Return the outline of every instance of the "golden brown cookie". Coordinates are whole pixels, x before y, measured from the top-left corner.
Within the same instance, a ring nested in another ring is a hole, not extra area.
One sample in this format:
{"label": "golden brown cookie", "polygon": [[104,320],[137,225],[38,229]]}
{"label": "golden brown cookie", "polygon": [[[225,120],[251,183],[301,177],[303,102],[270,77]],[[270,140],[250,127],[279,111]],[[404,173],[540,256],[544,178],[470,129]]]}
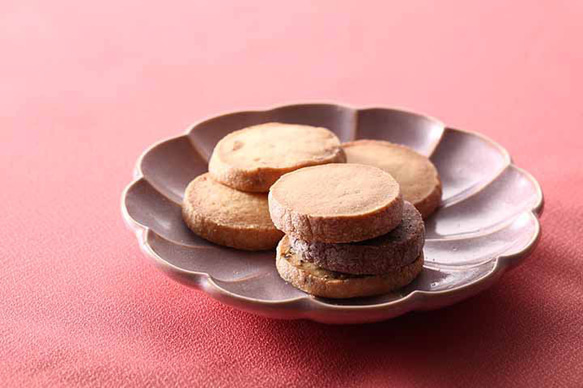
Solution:
{"label": "golden brown cookie", "polygon": [[404,200],[411,202],[420,212],[425,219],[434,212],[441,202],[442,188],[440,179],[436,168],[428,158],[405,146],[399,145],[384,141],[374,140],[358,140],[343,144],[348,163],[356,163],[376,166],[391,174],[400,185]]}
{"label": "golden brown cookie", "polygon": [[401,223],[403,203],[398,183],[387,173],[375,167],[355,164],[326,164],[328,165],[310,167],[289,173],[280,178],[272,187],[269,194],[269,208],[272,219],[277,228],[294,237],[303,240],[330,243],[346,243],[367,240],[387,233]]}
{"label": "golden brown cookie", "polygon": [[215,180],[238,190],[253,192],[267,192],[273,183],[284,174],[303,167],[331,163],[343,163],[346,159],[339,140],[334,133],[325,128],[291,124],[275,123],[267,123],[242,129],[231,133],[219,141],[215,147],[209,162],[209,171]]}
{"label": "golden brown cookie", "polygon": [[207,172],[194,179],[186,189],[182,209],[183,219],[191,230],[198,235],[214,243],[230,247],[246,250],[265,250],[274,248],[284,234],[276,229],[269,216],[267,194],[240,192],[213,180]]}
{"label": "golden brown cookie", "polygon": [[342,244],[334,244],[299,240],[289,236],[290,246],[304,259],[323,269],[350,274],[384,274],[409,264],[416,260],[422,252],[424,244],[425,228],[421,215],[411,203],[404,201],[403,218],[400,224],[387,234],[372,239],[354,243]]}
{"label": "golden brown cookie", "polygon": [[297,288],[312,295],[329,298],[348,298],[370,296],[388,293],[405,286],[411,282],[419,275],[423,268],[424,258],[423,253],[412,263],[388,273],[380,275],[351,275],[322,269],[305,260],[290,248],[288,236],[285,236],[277,246],[276,265],[279,275],[286,281]]}

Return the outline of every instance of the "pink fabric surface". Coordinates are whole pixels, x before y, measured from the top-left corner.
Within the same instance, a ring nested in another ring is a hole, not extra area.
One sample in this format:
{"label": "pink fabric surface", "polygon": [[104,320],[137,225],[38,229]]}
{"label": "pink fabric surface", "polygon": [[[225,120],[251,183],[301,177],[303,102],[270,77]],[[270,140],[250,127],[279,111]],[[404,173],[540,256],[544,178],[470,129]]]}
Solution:
{"label": "pink fabric surface", "polygon": [[[2,386],[314,386],[583,386],[583,44],[583,1],[456,1],[364,2],[316,1],[270,2],[185,1],[181,2],[105,1],[10,1],[0,4],[0,163],[1,167],[0,380]],[[527,169],[541,182],[546,198],[542,241],[528,261],[481,295],[440,311],[409,314],[395,320],[363,326],[328,326],[305,321],[274,321],[237,311],[168,279],[143,258],[134,236],[124,228],[119,209],[120,195],[142,150],[157,140],[177,134],[194,120],[231,110],[269,107],[290,102],[333,100],[357,106],[403,106],[437,116],[452,126],[482,132],[507,147],[518,165]]]}

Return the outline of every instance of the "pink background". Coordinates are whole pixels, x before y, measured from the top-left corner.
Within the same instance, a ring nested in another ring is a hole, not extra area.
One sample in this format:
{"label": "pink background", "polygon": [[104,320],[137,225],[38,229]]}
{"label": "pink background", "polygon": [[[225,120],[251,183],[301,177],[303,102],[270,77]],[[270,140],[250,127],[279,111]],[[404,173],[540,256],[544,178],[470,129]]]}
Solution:
{"label": "pink background", "polygon": [[[217,1],[151,2],[5,1],[0,4],[0,210],[0,381],[9,386],[114,385],[296,385],[304,387],[373,385],[422,386],[454,385],[583,386],[583,39],[583,1],[459,1],[345,2],[335,1],[251,2]],[[125,229],[119,211],[120,196],[140,152],[156,140],[178,134],[194,120],[231,110],[262,108],[299,101],[336,101],[358,106],[403,106],[437,116],[452,126],[482,132],[507,147],[517,164],[531,172],[541,182],[546,198],[542,242],[526,263],[483,294],[452,307],[429,313],[413,313],[392,321],[364,326],[329,326],[303,321],[273,321],[234,310],[166,278],[143,258],[133,235]]]}

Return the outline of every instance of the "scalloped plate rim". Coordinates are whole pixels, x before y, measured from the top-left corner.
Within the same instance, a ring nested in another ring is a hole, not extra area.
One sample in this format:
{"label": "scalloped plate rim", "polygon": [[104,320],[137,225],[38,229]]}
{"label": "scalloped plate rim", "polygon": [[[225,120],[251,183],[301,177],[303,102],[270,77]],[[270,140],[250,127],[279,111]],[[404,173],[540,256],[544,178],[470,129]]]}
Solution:
{"label": "scalloped plate rim", "polygon": [[[432,306],[419,306],[422,301],[429,301],[438,306],[441,299],[461,297],[456,302],[472,296],[490,285],[505,272],[521,263],[536,246],[541,236],[540,216],[544,207],[544,196],[539,183],[529,172],[515,165],[509,152],[502,146],[485,135],[480,133],[447,126],[444,122],[430,115],[399,107],[385,107],[375,106],[360,108],[340,103],[306,102],[289,104],[278,105],[268,109],[248,109],[223,113],[206,117],[188,126],[181,135],[168,137],[156,142],[145,149],[136,162],[132,181],[124,188],[121,198],[121,212],[126,225],[136,236],[142,252],[155,261],[160,266],[177,274],[189,276],[190,280],[188,286],[206,292],[215,299],[235,307],[260,315],[277,318],[258,309],[248,309],[241,306],[243,304],[250,304],[254,306],[273,306],[292,307],[301,316],[279,319],[309,319],[322,322],[330,322],[320,319],[316,314],[320,311],[372,311],[387,310],[388,319],[411,311],[432,309]],[[535,230],[528,244],[521,250],[509,255],[501,255],[483,263],[494,262],[493,267],[480,277],[470,282],[451,289],[435,291],[414,290],[403,297],[386,302],[372,305],[339,305],[326,303],[308,294],[285,300],[263,300],[236,294],[221,287],[209,273],[186,270],[178,267],[163,259],[150,245],[147,240],[148,233],[153,233],[166,240],[148,227],[138,222],[130,215],[126,205],[127,194],[131,187],[141,180],[149,182],[142,173],[142,161],[149,152],[162,144],[186,137],[192,145],[191,131],[200,124],[227,114],[264,113],[294,106],[308,106],[311,105],[330,106],[342,109],[348,108],[356,112],[367,110],[383,110],[398,111],[425,118],[442,125],[442,134],[447,129],[461,132],[478,137],[495,147],[504,157],[508,163],[501,171],[511,166],[517,169],[532,182],[537,192],[538,201],[533,208],[519,214],[529,214],[535,222]],[[299,310],[303,302],[315,305],[319,309]],[[397,305],[405,307],[395,315],[390,314],[391,308]],[[362,322],[369,322],[364,318]]]}

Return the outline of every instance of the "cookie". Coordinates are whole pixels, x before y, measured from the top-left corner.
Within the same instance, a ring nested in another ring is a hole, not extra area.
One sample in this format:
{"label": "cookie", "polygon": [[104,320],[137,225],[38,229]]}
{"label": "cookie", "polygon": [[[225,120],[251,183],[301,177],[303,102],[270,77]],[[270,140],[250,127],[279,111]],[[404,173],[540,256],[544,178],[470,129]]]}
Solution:
{"label": "cookie", "polygon": [[367,240],[387,233],[401,222],[403,204],[398,183],[387,173],[375,167],[355,164],[329,164],[322,166],[309,167],[284,175],[272,187],[269,194],[269,208],[272,219],[277,228],[298,239],[328,243],[346,243]]}
{"label": "cookie", "polygon": [[440,179],[436,168],[428,158],[405,146],[377,140],[358,140],[343,144],[348,163],[356,163],[376,166],[391,174],[400,185],[404,200],[411,202],[420,212],[425,219],[434,212],[441,202],[442,188]]}
{"label": "cookie", "polygon": [[194,179],[186,188],[182,209],[183,219],[191,230],[196,234],[205,239],[220,245],[246,250],[265,250],[274,248],[282,237],[283,233],[276,229],[269,216],[267,194],[240,192],[213,180],[207,172]]}
{"label": "cookie", "polygon": [[272,184],[285,174],[303,167],[331,163],[343,163],[346,159],[339,140],[334,133],[325,128],[291,124],[275,123],[267,123],[246,128],[233,132],[221,139],[215,147],[209,162],[209,171],[215,180],[238,190],[252,192],[268,192]]}
{"label": "cookie", "polygon": [[401,222],[395,229],[388,233],[370,240],[346,244],[332,244],[316,242],[310,242],[290,237],[290,247],[305,260],[314,264],[318,267],[328,270],[351,274],[384,274],[414,262],[422,252],[424,244],[425,228],[421,215],[411,203],[405,201],[403,209],[403,217]]}
{"label": "cookie", "polygon": [[305,260],[290,247],[288,236],[285,236],[278,245],[277,250],[276,265],[279,275],[286,281],[297,288],[312,295],[329,298],[348,298],[370,296],[387,293],[403,287],[413,281],[422,271],[424,259],[423,253],[412,263],[385,274],[379,275],[351,275],[323,269]]}

